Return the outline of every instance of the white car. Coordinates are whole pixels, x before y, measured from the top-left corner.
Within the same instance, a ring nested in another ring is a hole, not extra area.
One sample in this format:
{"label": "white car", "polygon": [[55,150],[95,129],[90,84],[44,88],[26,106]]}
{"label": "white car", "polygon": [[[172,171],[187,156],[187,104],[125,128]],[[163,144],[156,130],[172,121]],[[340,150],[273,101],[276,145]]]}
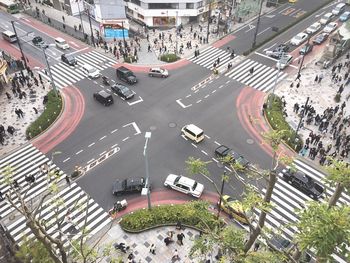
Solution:
{"label": "white car", "polygon": [[289,55],[286,55],[280,58],[281,59],[277,61],[276,68],[279,69],[283,70],[284,69],[292,62],[293,58],[293,56],[288,54]]}
{"label": "white car", "polygon": [[298,46],[307,40],[308,36],[308,35],[309,34],[301,32],[303,33],[300,33],[295,36],[291,39],[290,43],[295,46]]}
{"label": "white car", "polygon": [[310,26],[306,29],[306,32],[309,34],[313,34],[320,30],[322,25],[318,22],[316,22]]}
{"label": "white car", "polygon": [[333,14],[329,12],[330,13],[327,13],[324,15],[323,16],[320,20],[319,22],[323,25],[327,24],[334,16]]}
{"label": "white car", "polygon": [[182,176],[182,175],[169,174],[164,183],[164,186],[168,187],[183,193],[192,195],[194,197],[199,198],[203,192],[204,188],[205,187],[201,184],[190,178]]}
{"label": "white car", "polygon": [[332,32],[336,29],[338,25],[337,22],[329,22],[331,23],[327,24],[323,30],[323,32],[327,33],[331,33]]}

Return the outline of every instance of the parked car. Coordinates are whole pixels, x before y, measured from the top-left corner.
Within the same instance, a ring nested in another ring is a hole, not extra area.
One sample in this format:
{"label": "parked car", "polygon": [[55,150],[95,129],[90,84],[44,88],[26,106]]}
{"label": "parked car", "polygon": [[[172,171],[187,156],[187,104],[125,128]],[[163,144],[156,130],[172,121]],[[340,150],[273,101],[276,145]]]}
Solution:
{"label": "parked car", "polygon": [[305,55],[312,51],[313,47],[313,45],[308,43],[306,44],[299,50],[299,54],[301,55]]}
{"label": "parked car", "polygon": [[330,35],[327,33],[322,33],[318,35],[313,39],[313,43],[316,45],[319,45],[323,43],[328,37]]}
{"label": "parked car", "polygon": [[150,68],[148,75],[152,77],[158,77],[165,78],[169,76],[168,70],[160,68]]}
{"label": "parked car", "polygon": [[124,179],[122,180],[118,179],[114,182],[113,187],[112,193],[115,195],[130,193],[137,192],[141,192],[142,190],[142,188],[144,188],[146,183],[145,178],[141,177],[139,178],[130,178]]}
{"label": "parked car", "polygon": [[324,15],[323,16],[320,20],[319,22],[323,25],[324,25],[330,22],[331,20],[334,16],[333,14],[329,12],[330,13],[327,13]]}
{"label": "parked car", "polygon": [[298,46],[307,40],[308,34],[306,33],[302,33],[304,32],[300,33],[293,37],[290,42],[293,45]]}
{"label": "parked car", "polygon": [[266,51],[266,55],[267,55],[274,58],[279,59],[282,55],[284,53],[288,52],[289,48],[290,47],[285,44],[279,44],[278,46],[271,51],[270,50]]}
{"label": "parked car", "polygon": [[32,43],[36,46],[41,47],[48,47],[48,44],[44,42],[45,41],[41,38],[43,37],[37,36],[32,39]]}
{"label": "parked car", "polygon": [[69,65],[73,66],[77,65],[77,61],[73,55],[67,54],[62,54],[61,56],[61,60],[65,63]]}
{"label": "parked car", "polygon": [[324,187],[309,176],[304,173],[304,172],[297,170],[296,171],[287,166],[279,175],[283,177],[286,181],[299,190],[312,198],[312,199],[317,200],[321,197],[324,191]]}
{"label": "parked car", "polygon": [[[246,225],[250,222],[246,221],[252,216],[252,212],[250,211],[244,211],[242,204],[237,200],[236,200],[228,195],[224,195],[222,196],[221,209],[224,211],[230,216],[231,216],[236,220],[241,223]],[[220,202],[221,201],[218,201],[218,206]]]}
{"label": "parked car", "polygon": [[331,23],[327,24],[323,30],[323,32],[327,33],[331,33],[332,32],[337,28],[338,24],[337,22],[329,22]]}
{"label": "parked car", "polygon": [[129,84],[133,84],[137,83],[137,79],[133,72],[127,68],[123,66],[120,67],[116,69],[116,74],[118,78],[119,79]]}
{"label": "parked car", "polygon": [[347,21],[350,17],[350,12],[348,11],[344,12],[339,18],[339,19],[342,23],[343,22]]}
{"label": "parked car", "polygon": [[237,162],[245,168],[251,163],[249,161],[245,159],[245,157],[237,153],[230,148],[224,145],[221,145],[215,149],[215,154],[217,157],[224,158],[227,156],[229,156],[229,162],[233,162],[231,163]]}
{"label": "parked car", "polygon": [[114,92],[124,100],[128,100],[134,97],[134,92],[124,85],[120,84],[121,83],[117,83],[113,85],[112,84],[111,88]]}
{"label": "parked car", "polygon": [[204,189],[203,185],[190,178],[181,175],[169,174],[164,183],[164,186],[168,187],[180,192],[191,195],[194,197],[199,198],[202,194]]}
{"label": "parked car", "polygon": [[284,69],[291,63],[292,63],[293,57],[294,56],[287,54],[289,55],[286,55],[282,57],[278,60],[276,64],[276,68],[279,69],[283,70]]}
{"label": "parked car", "polygon": [[309,34],[313,34],[320,30],[322,26],[321,23],[317,22],[314,23],[306,29],[306,32]]}
{"label": "parked car", "polygon": [[93,94],[94,99],[96,100],[105,106],[109,106],[113,104],[114,102],[112,95],[103,90],[100,91]]}

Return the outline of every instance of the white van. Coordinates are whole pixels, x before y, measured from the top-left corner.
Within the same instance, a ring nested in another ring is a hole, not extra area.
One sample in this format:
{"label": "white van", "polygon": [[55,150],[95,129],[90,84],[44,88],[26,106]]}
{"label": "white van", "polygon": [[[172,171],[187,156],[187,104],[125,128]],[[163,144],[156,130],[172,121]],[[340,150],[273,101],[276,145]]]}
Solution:
{"label": "white van", "polygon": [[57,47],[63,49],[63,50],[68,49],[70,48],[68,44],[63,38],[58,37],[56,38],[55,39],[55,43]]}
{"label": "white van", "polygon": [[184,134],[184,136],[197,143],[202,142],[200,141],[204,140],[204,134],[203,130],[196,126],[197,125],[191,124],[187,124],[189,125],[185,125],[181,130],[182,134]]}
{"label": "white van", "polygon": [[97,78],[101,76],[99,75],[101,75],[99,70],[98,70],[92,66],[87,64],[86,64],[82,66],[82,70],[88,77],[93,78]]}
{"label": "white van", "polygon": [[323,25],[324,25],[331,21],[331,20],[334,16],[333,13],[327,13],[325,14],[324,14],[322,18],[321,18],[319,22]]}
{"label": "white van", "polygon": [[344,12],[346,6],[347,5],[343,3],[339,3],[332,11],[332,14],[337,15],[342,14],[340,13]]}
{"label": "white van", "polygon": [[17,41],[17,37],[16,37],[15,33],[12,32],[7,30],[7,31],[2,32],[2,35],[3,39],[11,43],[15,42]]}

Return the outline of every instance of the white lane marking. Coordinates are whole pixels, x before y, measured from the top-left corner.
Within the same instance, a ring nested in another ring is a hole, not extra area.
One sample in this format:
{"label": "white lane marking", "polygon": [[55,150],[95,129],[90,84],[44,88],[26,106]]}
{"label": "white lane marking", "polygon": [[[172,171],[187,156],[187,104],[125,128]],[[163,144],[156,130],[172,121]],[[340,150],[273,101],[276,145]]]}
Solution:
{"label": "white lane marking", "polygon": [[204,98],[206,99],[207,98],[211,95],[207,94]]}
{"label": "white lane marking", "polygon": [[201,150],[202,153],[208,156],[208,153],[203,150]]}
{"label": "white lane marking", "polygon": [[296,69],[298,69],[298,67],[294,65],[289,64],[288,66],[292,67]]}
{"label": "white lane marking", "polygon": [[249,28],[249,29],[244,32],[246,33],[255,28],[255,26],[251,24],[248,24]]}
{"label": "white lane marking", "polygon": [[129,139],[130,137],[129,136],[127,137],[122,140],[123,142]]}
{"label": "white lane marking", "polygon": [[278,43],[274,43],[273,45],[263,50],[265,53],[268,49],[269,50],[277,44]]}
{"label": "white lane marking", "polygon": [[222,145],[216,141],[213,142],[219,146]]}
{"label": "white lane marking", "polygon": [[196,101],[196,103],[199,103],[203,100],[199,99],[201,100]]}
{"label": "white lane marking", "polygon": [[224,85],[221,85],[217,88],[221,89],[223,86]]}
{"label": "white lane marking", "polygon": [[104,136],[99,139],[100,141],[106,138],[108,136]]}
{"label": "white lane marking", "polygon": [[[230,83],[230,80],[229,80],[225,82],[227,83],[226,84]],[[219,88],[220,88],[220,87],[219,86]]]}
{"label": "white lane marking", "polygon": [[181,133],[181,137],[187,141],[188,139],[182,134]]}
{"label": "white lane marking", "polygon": [[79,44],[78,46],[75,42],[72,41],[69,41],[70,44],[78,48],[79,48]]}
{"label": "white lane marking", "polygon": [[87,49],[89,49],[89,47],[85,47],[85,48],[78,50],[75,51],[67,54],[67,55],[71,55],[77,53],[78,53]]}
{"label": "white lane marking", "polygon": [[106,152],[105,150],[104,152],[100,153],[100,156],[104,155]]}
{"label": "white lane marking", "polygon": [[262,34],[271,28],[269,27],[265,29],[257,34],[258,35]]}
{"label": "white lane marking", "polygon": [[112,145],[111,148],[114,148],[118,146],[118,144],[114,144],[116,145]]}
{"label": "white lane marking", "polygon": [[183,108],[186,108],[192,106],[192,104],[186,105],[184,105],[181,101],[181,99],[179,99],[175,101]]}
{"label": "white lane marking", "polygon": [[117,129],[113,130],[110,132],[112,134],[117,131],[119,130]]}
{"label": "white lane marking", "polygon": [[130,103],[131,102],[126,102],[130,105],[128,106],[131,106],[138,103],[142,102],[143,100],[141,96],[139,96],[139,100],[135,101]]}
{"label": "white lane marking", "polygon": [[196,93],[200,90],[196,90],[196,91],[193,92]]}
{"label": "white lane marking", "polygon": [[212,93],[213,94],[218,90],[213,90]]}
{"label": "white lane marking", "polygon": [[132,125],[136,132],[134,135],[140,134],[141,132],[141,131],[137,125],[136,122],[131,122],[133,123],[129,123],[125,125],[123,125],[123,128],[128,127],[126,126]]}
{"label": "white lane marking", "polygon": [[83,152],[83,150],[79,150],[81,151],[76,152],[76,155],[81,154],[79,153]]}
{"label": "white lane marking", "polygon": [[204,135],[206,138],[210,139],[212,138],[207,135]]}
{"label": "white lane marking", "polygon": [[94,142],[89,145],[87,146],[90,147],[92,146],[95,145],[95,142]]}
{"label": "white lane marking", "polygon": [[229,168],[225,166],[225,169],[231,172],[233,171]]}
{"label": "white lane marking", "polygon": [[211,159],[216,162],[217,164],[218,162],[219,161],[214,158]]}
{"label": "white lane marking", "polygon": [[255,54],[259,55],[266,58],[270,59],[276,62],[279,60],[273,58],[261,53],[255,52]]}
{"label": "white lane marking", "polygon": [[66,161],[70,160],[70,157],[66,158],[64,161],[63,159],[63,163],[68,162]]}
{"label": "white lane marking", "polygon": [[88,164],[94,161],[96,159],[94,159],[94,158],[90,160],[86,163]]}
{"label": "white lane marking", "polygon": [[193,143],[190,143],[196,148],[198,148],[198,146]]}
{"label": "white lane marking", "polygon": [[294,59],[293,62],[294,62],[301,59],[302,57],[302,55],[300,55]]}
{"label": "white lane marking", "polygon": [[188,98],[192,96],[191,94],[190,94],[185,97]]}
{"label": "white lane marking", "polygon": [[286,10],[290,8],[289,4],[288,6],[280,11],[279,12],[280,14]]}
{"label": "white lane marking", "polygon": [[[209,84],[213,82],[213,80],[211,80],[207,83]],[[204,87],[206,85],[205,83]]]}

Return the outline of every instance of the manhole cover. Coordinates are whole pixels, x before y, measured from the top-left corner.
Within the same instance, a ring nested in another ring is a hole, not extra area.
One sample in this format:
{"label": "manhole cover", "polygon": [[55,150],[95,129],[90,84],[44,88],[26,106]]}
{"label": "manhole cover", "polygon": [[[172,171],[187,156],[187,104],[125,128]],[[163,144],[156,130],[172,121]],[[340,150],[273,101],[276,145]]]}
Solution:
{"label": "manhole cover", "polygon": [[155,131],[157,129],[156,126],[150,126],[150,130],[153,131]]}
{"label": "manhole cover", "polygon": [[254,142],[254,140],[252,139],[248,139],[245,141],[249,144],[253,144]]}
{"label": "manhole cover", "polygon": [[176,123],[174,123],[172,122],[167,125],[171,128],[175,128],[177,126]]}

